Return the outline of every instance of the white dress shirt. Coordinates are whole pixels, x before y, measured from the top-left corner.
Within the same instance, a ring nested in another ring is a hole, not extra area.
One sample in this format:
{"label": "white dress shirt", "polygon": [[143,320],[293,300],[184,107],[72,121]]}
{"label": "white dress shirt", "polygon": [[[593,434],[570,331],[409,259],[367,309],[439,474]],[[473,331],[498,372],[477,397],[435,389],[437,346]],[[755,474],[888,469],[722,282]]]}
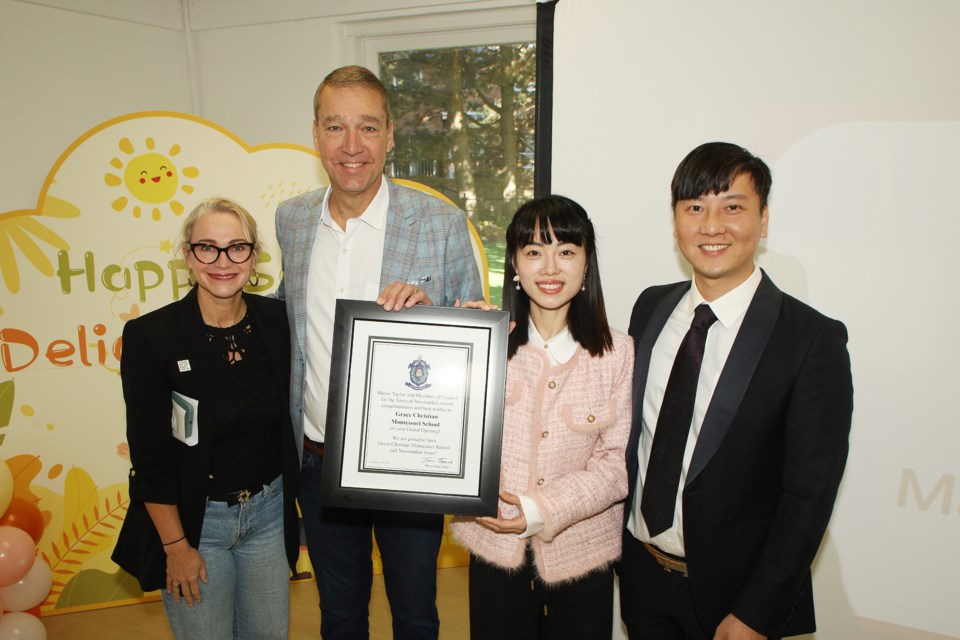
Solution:
{"label": "white dress shirt", "polygon": [[[543,350],[548,356],[551,366],[558,366],[566,363],[574,356],[580,345],[573,338],[567,326],[557,334],[548,340],[543,340],[536,328],[532,319],[530,319],[528,333],[528,345],[534,348]],[[522,539],[531,537],[543,529],[545,525],[545,521],[536,502],[527,495],[518,495],[527,524],[527,529],[518,536]]]}
{"label": "white dress shirt", "polygon": [[312,250],[307,287],[309,292],[306,305],[306,359],[304,403],[304,436],[317,442],[324,442],[336,299],[376,300],[379,291],[387,212],[389,207],[389,189],[384,178],[377,194],[360,217],[346,219],[346,229],[341,229],[333,219],[329,209],[330,188],[326,192]]}
{"label": "white dress shirt", "polygon": [[694,283],[676,306],[662,330],[653,348],[643,397],[642,414],[642,429],[638,454],[639,468],[633,507],[629,515],[627,529],[640,541],[651,543],[668,553],[680,556],[685,556],[683,532],[682,491],[704,418],[720,376],[748,308],[761,281],[761,270],[755,267],[750,276],[734,289],[708,304],[718,319],[708,331],[698,383],[691,426],[683,457],[673,524],[670,528],[655,537],[651,537],[640,510],[644,478],[647,471],[657,423],[667,384],[680,345],[692,323],[696,307],[705,301]]}

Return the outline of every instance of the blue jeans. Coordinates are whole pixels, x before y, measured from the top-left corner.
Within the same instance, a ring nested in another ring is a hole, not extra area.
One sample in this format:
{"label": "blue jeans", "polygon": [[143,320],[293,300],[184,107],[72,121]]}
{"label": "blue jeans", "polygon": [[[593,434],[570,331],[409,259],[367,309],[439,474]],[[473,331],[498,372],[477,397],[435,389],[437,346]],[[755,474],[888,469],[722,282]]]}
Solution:
{"label": "blue jeans", "polygon": [[208,584],[200,583],[202,601],[189,607],[183,599],[178,603],[165,589],[161,590],[164,606],[171,629],[178,640],[228,640],[237,639],[266,640],[271,639],[286,640],[289,616],[289,569],[284,546],[282,477],[278,477],[246,503],[228,507],[226,502],[207,502],[198,552],[204,557],[208,578]]}
{"label": "blue jeans", "polygon": [[375,534],[382,560],[385,585],[393,619],[393,640],[436,640],[439,632],[439,620],[436,605],[436,562],[442,539],[443,515],[325,507],[320,504],[320,489],[323,459],[312,452],[304,451],[300,482],[299,501],[306,532],[308,551],[315,572],[321,611],[321,635],[324,640],[366,640],[369,636],[368,612],[372,579],[372,530]]}

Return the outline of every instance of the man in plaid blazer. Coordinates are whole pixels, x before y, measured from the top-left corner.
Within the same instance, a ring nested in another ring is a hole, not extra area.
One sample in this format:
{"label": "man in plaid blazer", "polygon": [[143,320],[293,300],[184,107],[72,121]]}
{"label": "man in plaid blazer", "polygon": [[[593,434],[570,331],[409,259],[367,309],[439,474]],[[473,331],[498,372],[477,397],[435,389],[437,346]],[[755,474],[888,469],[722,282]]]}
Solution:
{"label": "man in plaid blazer", "polygon": [[393,125],[385,90],[377,77],[363,67],[344,67],[329,74],[315,92],[313,138],[331,185],[282,202],[276,214],[276,232],[283,256],[283,276],[277,296],[286,300],[291,333],[291,412],[302,458],[299,500],[320,597],[322,637],[328,640],[368,638],[368,603],[372,581],[371,530],[376,530],[396,640],[438,637],[439,623],[436,607],[436,558],[441,544],[443,515],[323,507],[319,502],[335,299],[340,298],[376,300],[386,311],[399,311],[417,304],[453,305],[456,300],[480,300],[483,292],[464,213],[440,200],[393,183],[382,175],[387,153],[393,148]]}

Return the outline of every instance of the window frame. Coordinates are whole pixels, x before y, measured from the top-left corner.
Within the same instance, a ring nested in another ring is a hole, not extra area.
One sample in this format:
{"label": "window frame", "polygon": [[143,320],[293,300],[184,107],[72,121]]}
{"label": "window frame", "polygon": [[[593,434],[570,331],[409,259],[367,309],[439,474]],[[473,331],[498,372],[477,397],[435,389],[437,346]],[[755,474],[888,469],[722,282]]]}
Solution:
{"label": "window frame", "polygon": [[339,24],[346,64],[359,64],[379,74],[379,54],[383,52],[407,50],[435,49],[537,41],[537,5],[527,0],[523,2],[498,3],[486,8],[449,8],[447,12],[422,15],[401,15],[365,20],[349,20]]}

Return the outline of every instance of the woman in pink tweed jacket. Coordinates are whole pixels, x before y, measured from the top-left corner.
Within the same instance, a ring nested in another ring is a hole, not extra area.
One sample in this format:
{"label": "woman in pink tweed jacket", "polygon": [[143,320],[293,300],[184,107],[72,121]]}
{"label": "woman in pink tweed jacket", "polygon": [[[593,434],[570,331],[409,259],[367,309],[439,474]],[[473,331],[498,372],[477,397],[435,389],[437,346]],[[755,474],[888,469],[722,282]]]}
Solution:
{"label": "woman in pink tweed jacket", "polygon": [[508,292],[517,325],[509,339],[500,492],[500,512],[497,518],[456,518],[451,526],[454,536],[472,552],[469,581],[471,637],[475,639],[608,638],[612,635],[613,563],[620,556],[623,501],[628,489],[624,453],[630,426],[634,348],[629,336],[609,329],[601,290],[593,226],[582,207],[563,196],[549,196],[526,203],[517,212],[507,231],[506,272],[518,284]]}

